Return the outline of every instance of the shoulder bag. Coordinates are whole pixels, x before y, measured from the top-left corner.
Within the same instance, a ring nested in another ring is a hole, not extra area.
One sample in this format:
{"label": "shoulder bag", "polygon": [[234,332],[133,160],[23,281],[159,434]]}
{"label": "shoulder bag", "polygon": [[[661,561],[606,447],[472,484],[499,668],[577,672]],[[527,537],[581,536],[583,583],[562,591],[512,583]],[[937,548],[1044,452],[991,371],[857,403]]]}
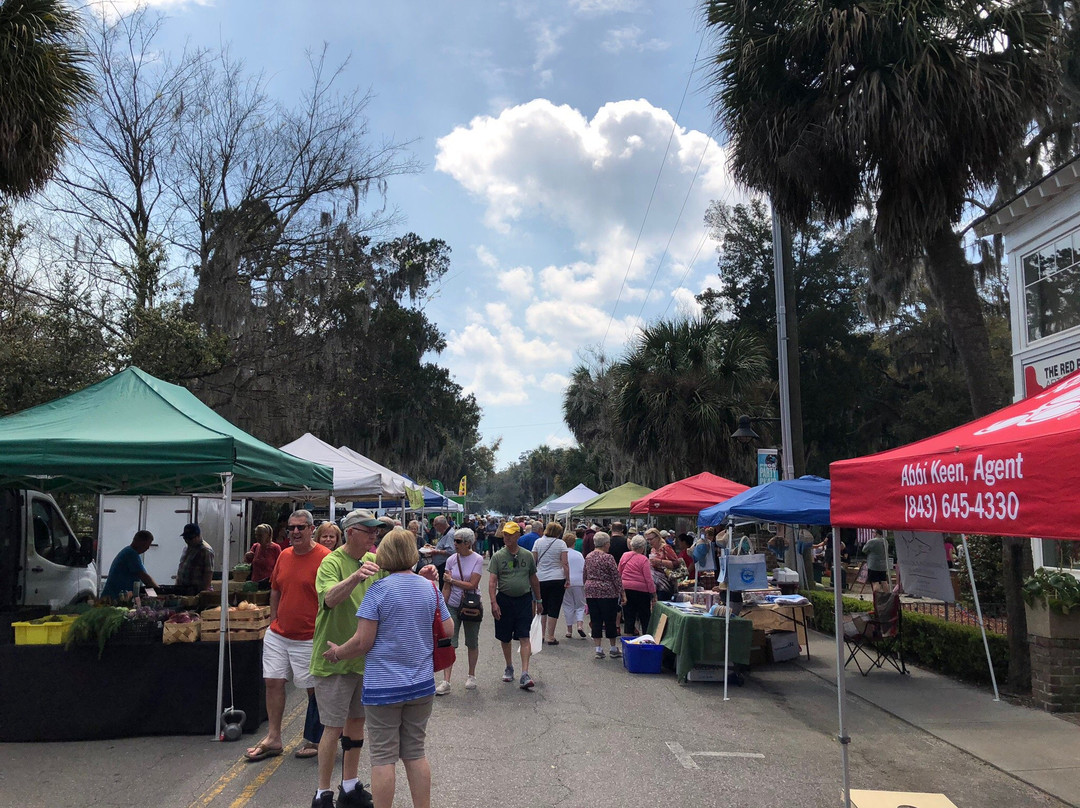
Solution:
{"label": "shoulder bag", "polygon": [[[462,596],[458,608],[458,613],[459,617],[462,622],[482,622],[484,615],[482,599],[478,591],[474,589],[470,590],[462,590]],[[463,573],[460,560],[460,556],[458,556],[459,579],[464,580]]]}
{"label": "shoulder bag", "polygon": [[450,635],[445,633],[440,609],[441,595],[433,582],[432,584],[437,596],[433,625],[433,634],[434,646],[433,655],[434,671],[438,672],[452,666],[456,660],[456,652],[452,645]]}

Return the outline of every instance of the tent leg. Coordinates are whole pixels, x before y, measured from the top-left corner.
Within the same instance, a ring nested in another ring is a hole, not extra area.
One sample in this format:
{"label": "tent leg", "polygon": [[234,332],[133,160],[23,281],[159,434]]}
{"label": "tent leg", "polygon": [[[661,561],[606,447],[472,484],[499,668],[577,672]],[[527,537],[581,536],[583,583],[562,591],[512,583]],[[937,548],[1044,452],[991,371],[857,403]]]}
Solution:
{"label": "tent leg", "polygon": [[[725,574],[726,594],[725,637],[724,681],[724,688],[723,701],[729,700],[728,693],[729,640],[731,589],[731,581],[727,579],[730,577]],[[730,559],[732,545],[733,531],[733,527],[729,525],[728,530],[727,554]]]}
{"label": "tent leg", "polygon": [[843,625],[843,611],[841,577],[838,573],[840,566],[840,538],[838,529],[833,528],[833,561],[834,621],[837,673],[838,720],[838,738],[842,752],[842,808],[850,808],[849,761],[848,747],[850,740],[846,733],[845,726],[846,689],[844,658]]}
{"label": "tent leg", "polygon": [[215,739],[222,740],[223,687],[224,683],[225,647],[228,633],[228,598],[229,554],[231,535],[231,507],[233,476],[231,472],[223,475],[223,496],[224,512],[222,561],[221,598],[220,606],[221,610],[219,628],[219,660],[217,698],[217,711],[215,717]]}
{"label": "tent leg", "polygon": [[329,519],[331,522],[336,524],[336,499],[332,493],[329,497]]}
{"label": "tent leg", "polygon": [[979,624],[981,632],[989,670],[994,692],[994,701],[1000,700],[997,684],[987,637],[979,598],[973,572],[966,534],[961,534],[967,568],[972,589]]}

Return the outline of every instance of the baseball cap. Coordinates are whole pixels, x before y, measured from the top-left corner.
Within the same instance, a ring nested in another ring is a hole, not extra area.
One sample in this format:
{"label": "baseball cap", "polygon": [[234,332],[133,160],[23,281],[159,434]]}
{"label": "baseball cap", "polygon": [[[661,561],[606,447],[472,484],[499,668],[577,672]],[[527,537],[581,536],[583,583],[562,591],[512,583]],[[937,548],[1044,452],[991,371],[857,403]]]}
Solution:
{"label": "baseball cap", "polygon": [[520,533],[521,528],[517,523],[512,521],[509,521],[504,525],[502,530],[504,534],[516,535],[516,534]]}
{"label": "baseball cap", "polygon": [[201,536],[201,527],[196,523],[189,523],[184,526],[181,534],[183,538],[187,538],[197,536]]}
{"label": "baseball cap", "polygon": [[378,518],[378,522],[380,522],[382,526],[388,527],[392,529],[396,526],[393,518],[384,515],[384,516]]}
{"label": "baseball cap", "polygon": [[374,527],[380,527],[383,523],[374,517],[371,511],[363,509],[356,509],[348,513],[344,518],[341,526],[343,531],[355,526]]}

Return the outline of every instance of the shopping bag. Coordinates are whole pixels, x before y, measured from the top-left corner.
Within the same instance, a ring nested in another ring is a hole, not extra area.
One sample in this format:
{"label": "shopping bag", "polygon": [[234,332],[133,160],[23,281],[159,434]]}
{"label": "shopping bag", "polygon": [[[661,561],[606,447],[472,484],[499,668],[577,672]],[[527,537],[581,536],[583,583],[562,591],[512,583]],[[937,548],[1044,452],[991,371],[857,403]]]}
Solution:
{"label": "shopping bag", "polygon": [[534,616],[530,631],[530,638],[532,649],[532,656],[540,653],[544,646],[542,616]]}
{"label": "shopping bag", "polygon": [[765,589],[768,585],[767,581],[765,557],[763,554],[750,554],[752,555],[732,556],[727,559],[728,586],[731,591],[736,591],[758,589]]}

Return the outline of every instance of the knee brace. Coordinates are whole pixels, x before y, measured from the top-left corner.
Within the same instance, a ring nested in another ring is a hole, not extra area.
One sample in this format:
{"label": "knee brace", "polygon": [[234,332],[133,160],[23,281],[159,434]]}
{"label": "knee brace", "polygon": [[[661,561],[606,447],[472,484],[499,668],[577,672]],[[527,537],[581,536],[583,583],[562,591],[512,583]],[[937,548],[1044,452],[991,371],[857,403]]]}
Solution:
{"label": "knee brace", "polygon": [[364,743],[364,739],[355,740],[348,736],[343,734],[340,739],[343,752],[347,752],[351,749],[362,749]]}

